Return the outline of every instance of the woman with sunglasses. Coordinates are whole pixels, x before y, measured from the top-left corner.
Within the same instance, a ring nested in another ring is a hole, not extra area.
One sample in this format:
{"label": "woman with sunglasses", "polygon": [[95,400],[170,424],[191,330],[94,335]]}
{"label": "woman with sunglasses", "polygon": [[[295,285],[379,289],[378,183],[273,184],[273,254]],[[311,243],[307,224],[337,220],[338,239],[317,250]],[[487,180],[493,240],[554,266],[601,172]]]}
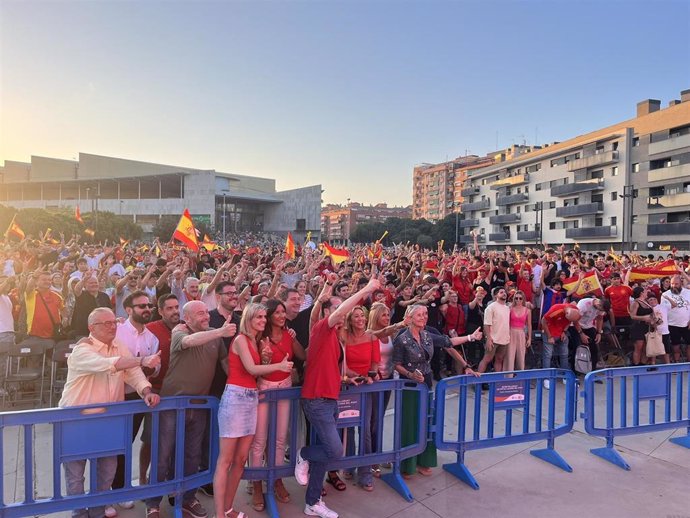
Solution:
{"label": "woman with sunglasses", "polygon": [[524,370],[525,366],[525,360],[526,348],[530,347],[532,331],[531,313],[530,309],[526,306],[525,294],[520,289],[514,294],[510,308],[510,339],[509,346],[504,361],[504,371],[520,370]]}

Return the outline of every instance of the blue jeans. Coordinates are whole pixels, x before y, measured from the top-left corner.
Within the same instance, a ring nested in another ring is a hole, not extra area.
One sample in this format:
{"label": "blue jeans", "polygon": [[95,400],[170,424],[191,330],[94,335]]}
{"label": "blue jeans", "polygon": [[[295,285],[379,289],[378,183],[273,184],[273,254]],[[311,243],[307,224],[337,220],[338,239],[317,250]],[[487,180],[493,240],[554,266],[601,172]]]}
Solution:
{"label": "blue jeans", "polygon": [[562,369],[569,369],[568,354],[568,336],[566,332],[565,339],[564,341],[559,338],[554,339],[554,344],[549,343],[546,339],[543,343],[542,362],[542,368],[551,368],[551,360],[555,349],[558,360],[558,366]]}
{"label": "blue jeans", "polygon": [[[201,452],[203,437],[207,430],[208,414],[206,410],[200,409],[190,409],[185,411],[185,420],[183,475],[188,476],[198,473],[201,460]],[[162,411],[159,417],[157,480],[159,482],[166,480],[168,473],[174,479],[174,471],[176,436],[176,411]],[[182,500],[184,505],[195,499],[196,488],[192,488],[184,493]],[[161,497],[154,497],[145,500],[147,508],[156,508],[160,506]]]}
{"label": "blue jeans", "polygon": [[318,444],[303,447],[300,452],[303,459],[309,461],[310,466],[309,479],[305,499],[307,505],[314,505],[320,498],[327,467],[330,462],[340,459],[343,455],[343,447],[341,439],[336,427],[338,412],[337,401],[332,399],[320,398],[316,399],[302,399],[301,402],[304,413],[318,439]]}

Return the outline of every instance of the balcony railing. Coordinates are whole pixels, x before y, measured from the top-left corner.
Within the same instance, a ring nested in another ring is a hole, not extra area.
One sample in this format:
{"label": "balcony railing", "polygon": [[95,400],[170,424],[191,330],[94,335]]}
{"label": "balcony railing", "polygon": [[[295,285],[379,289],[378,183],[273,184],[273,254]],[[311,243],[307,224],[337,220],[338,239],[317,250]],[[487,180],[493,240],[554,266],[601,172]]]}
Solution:
{"label": "balcony railing", "polygon": [[510,232],[508,231],[509,232],[490,233],[489,236],[489,240],[495,242],[502,242],[509,241],[510,239]]}
{"label": "balcony railing", "polygon": [[566,238],[576,239],[595,238],[600,238],[617,237],[617,226],[613,225],[612,226],[590,227],[570,228],[566,230]]}
{"label": "balcony railing", "polygon": [[593,179],[574,183],[560,185],[552,187],[550,192],[552,196],[566,196],[591,191],[600,190],[604,189],[604,179]]}
{"label": "balcony railing", "polygon": [[517,194],[498,196],[496,203],[499,206],[504,206],[524,202],[528,201],[529,197],[529,193],[517,193]]}
{"label": "balcony railing", "polygon": [[515,214],[505,214],[490,216],[489,221],[492,224],[500,224],[520,222],[521,218],[521,214],[517,213]]}
{"label": "balcony railing", "polygon": [[649,155],[653,155],[668,152],[686,147],[690,147],[690,134],[686,134],[656,142],[650,143],[648,149]]}
{"label": "balcony railing", "polygon": [[475,227],[479,226],[479,220],[477,219],[465,219],[459,221],[459,227],[462,228],[468,228]]}
{"label": "balcony railing", "polygon": [[556,209],[556,213],[557,217],[575,217],[585,215],[595,214],[603,212],[603,202],[594,202],[594,203],[575,205],[574,206],[560,207]]}
{"label": "balcony railing", "polygon": [[658,196],[651,196],[647,198],[647,205],[649,209],[670,209],[690,205],[690,191],[681,193]]}
{"label": "balcony railing", "polygon": [[[458,240],[462,243],[472,243],[473,241],[473,236],[469,235],[461,235]],[[478,235],[477,238],[478,243],[484,243],[485,241],[485,235]]]}
{"label": "balcony railing", "polygon": [[503,178],[494,182],[490,184],[490,189],[494,190],[505,187],[511,187],[516,186],[523,185],[529,182],[529,174],[525,174],[509,177]]}
{"label": "balcony railing", "polygon": [[475,202],[469,203],[462,203],[461,208],[462,212],[468,212],[478,210],[485,210],[490,208],[490,200],[486,199]]}
{"label": "balcony railing", "polygon": [[619,153],[616,149],[611,151],[603,152],[591,156],[573,160],[568,162],[568,171],[573,171],[588,168],[602,166],[613,163],[618,162],[619,158]]}
{"label": "balcony railing", "polygon": [[465,197],[479,194],[480,189],[479,186],[469,186],[471,187],[466,187],[464,188],[460,191],[462,196]]}
{"label": "balcony railing", "polygon": [[690,234],[690,221],[683,221],[683,222],[648,224],[647,229],[647,234],[651,236],[668,235],[686,235]]}
{"label": "balcony railing", "polygon": [[674,180],[681,178],[690,176],[690,164],[682,164],[674,166],[657,169],[648,171],[648,181],[652,182]]}
{"label": "balcony railing", "polygon": [[517,234],[517,239],[520,240],[527,241],[531,241],[536,240],[539,236],[539,231],[537,230],[531,230],[529,231],[519,231]]}

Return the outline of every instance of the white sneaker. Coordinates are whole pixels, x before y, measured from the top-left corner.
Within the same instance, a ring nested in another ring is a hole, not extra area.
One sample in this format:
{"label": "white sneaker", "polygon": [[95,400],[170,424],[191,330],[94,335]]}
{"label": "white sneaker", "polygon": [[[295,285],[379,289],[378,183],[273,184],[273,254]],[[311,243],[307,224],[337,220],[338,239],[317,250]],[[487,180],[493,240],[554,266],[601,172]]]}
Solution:
{"label": "white sneaker", "polygon": [[567,381],[565,378],[563,379],[562,380],[563,385],[567,385]]}
{"label": "white sneaker", "polygon": [[305,505],[304,514],[311,516],[317,516],[323,518],[338,518],[338,514],[334,511],[328,508],[322,500],[323,499],[319,499],[314,505]]}
{"label": "white sneaker", "polygon": [[133,508],[135,504],[134,501],[127,501],[119,503],[119,506],[124,509],[131,509]]}
{"label": "white sneaker", "polygon": [[117,516],[117,510],[111,505],[107,505],[104,510],[104,514],[106,518],[113,518]]}
{"label": "white sneaker", "polygon": [[550,389],[550,381],[546,379],[544,380],[543,381],[543,387],[548,390]]}
{"label": "white sneaker", "polygon": [[[296,457],[295,472],[295,476],[296,480],[299,484],[303,486],[307,485],[309,477],[309,462],[303,459],[301,455],[301,450],[299,450]],[[327,515],[315,514],[310,514],[316,516],[325,516]],[[334,516],[337,517],[337,514],[334,513]],[[317,506],[318,502],[314,505]],[[324,504],[324,508],[327,509],[325,506]],[[307,514],[305,509],[305,513]]]}

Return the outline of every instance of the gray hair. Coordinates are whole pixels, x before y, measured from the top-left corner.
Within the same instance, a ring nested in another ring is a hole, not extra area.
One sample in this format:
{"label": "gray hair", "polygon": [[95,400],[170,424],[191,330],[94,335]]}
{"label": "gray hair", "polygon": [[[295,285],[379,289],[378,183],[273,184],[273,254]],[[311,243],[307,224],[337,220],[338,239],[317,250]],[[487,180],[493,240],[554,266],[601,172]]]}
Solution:
{"label": "gray hair", "polygon": [[405,312],[405,318],[409,317],[412,318],[417,311],[421,309],[427,309],[425,305],[419,304],[413,304],[409,306],[408,306]]}
{"label": "gray hair", "polygon": [[185,279],[184,286],[186,288],[187,288],[193,283],[191,282],[195,282],[199,283],[201,281],[195,277],[188,277]]}
{"label": "gray hair", "polygon": [[95,322],[97,316],[102,313],[107,313],[111,315],[115,316],[112,310],[108,308],[102,307],[100,307],[95,309],[89,314],[87,323],[92,326]]}

